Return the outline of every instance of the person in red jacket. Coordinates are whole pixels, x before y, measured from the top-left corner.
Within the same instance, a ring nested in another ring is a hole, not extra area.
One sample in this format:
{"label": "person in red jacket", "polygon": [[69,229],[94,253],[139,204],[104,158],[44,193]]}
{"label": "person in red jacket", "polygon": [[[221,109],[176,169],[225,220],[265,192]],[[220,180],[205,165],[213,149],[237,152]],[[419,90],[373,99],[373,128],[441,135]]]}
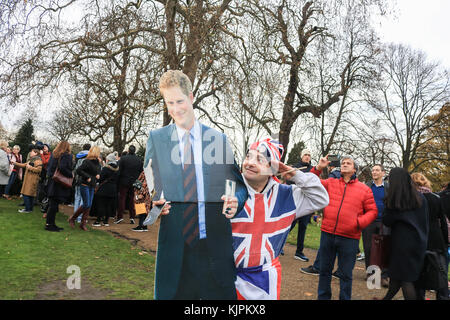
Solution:
{"label": "person in red jacket", "polygon": [[[330,178],[321,181],[329,195],[330,203],[324,210],[321,227],[320,252],[320,269],[318,289],[318,300],[330,300],[332,295],[331,286],[332,271],[337,253],[338,259],[338,267],[341,271],[339,300],[350,300],[352,291],[352,273],[355,265],[361,231],[373,222],[377,216],[377,209],[371,189],[363,183],[359,182],[355,175],[357,171],[357,165],[351,156],[342,156],[341,161],[341,179]],[[320,159],[319,164],[310,171],[319,176],[321,172],[330,163],[327,156]]]}

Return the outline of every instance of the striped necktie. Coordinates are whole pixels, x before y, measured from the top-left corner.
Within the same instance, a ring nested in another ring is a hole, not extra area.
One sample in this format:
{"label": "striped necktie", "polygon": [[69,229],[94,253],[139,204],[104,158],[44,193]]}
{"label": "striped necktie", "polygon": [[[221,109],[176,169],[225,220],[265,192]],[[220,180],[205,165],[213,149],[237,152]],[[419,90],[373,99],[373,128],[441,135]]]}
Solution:
{"label": "striped necktie", "polygon": [[186,208],[183,213],[183,237],[185,241],[189,246],[193,247],[199,238],[198,212],[197,197],[197,187],[193,151],[189,137],[189,133],[186,133],[183,138],[184,142],[184,154],[183,177],[184,201],[186,205]]}

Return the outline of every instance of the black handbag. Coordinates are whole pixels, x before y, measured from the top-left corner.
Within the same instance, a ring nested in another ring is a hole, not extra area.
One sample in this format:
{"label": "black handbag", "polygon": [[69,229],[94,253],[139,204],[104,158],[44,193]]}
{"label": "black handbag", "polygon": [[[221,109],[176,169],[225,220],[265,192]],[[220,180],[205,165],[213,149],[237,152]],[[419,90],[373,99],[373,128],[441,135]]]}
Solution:
{"label": "black handbag", "polygon": [[416,284],[421,288],[427,290],[436,290],[444,288],[448,285],[447,279],[446,264],[446,259],[444,255],[436,251],[430,250],[426,250],[423,268]]}

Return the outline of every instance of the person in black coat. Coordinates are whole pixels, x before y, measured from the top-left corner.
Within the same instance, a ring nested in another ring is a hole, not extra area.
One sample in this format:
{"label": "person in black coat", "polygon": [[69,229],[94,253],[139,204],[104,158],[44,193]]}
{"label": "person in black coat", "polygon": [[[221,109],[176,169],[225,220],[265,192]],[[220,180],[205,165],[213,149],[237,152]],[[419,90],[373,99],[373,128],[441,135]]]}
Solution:
{"label": "person in black coat", "polygon": [[116,154],[112,154],[108,155],[106,159],[106,165],[102,168],[98,182],[99,186],[95,196],[97,207],[96,213],[97,219],[93,226],[99,227],[102,220],[104,226],[109,226],[108,221],[109,217],[115,216],[116,204],[116,200],[118,192],[118,187],[117,189],[119,174],[119,170],[115,155]]}
{"label": "person in black coat", "polygon": [[45,231],[55,231],[57,232],[64,229],[56,226],[55,222],[56,212],[58,212],[59,204],[69,201],[71,194],[71,189],[55,182],[52,178],[57,168],[61,174],[69,178],[73,177],[72,172],[73,163],[70,144],[66,141],[61,141],[54,150],[50,158],[47,169],[48,186],[47,187],[47,195],[49,199],[49,206],[47,211]]}
{"label": "person in black coat", "polygon": [[[411,176],[419,192],[422,193],[427,201],[429,208],[429,233],[427,246],[427,250],[434,251],[445,257],[447,256],[448,244],[448,233],[446,217],[442,209],[442,201],[440,196],[432,192],[430,181],[421,173],[413,173]],[[449,300],[449,294],[448,285],[443,288],[436,290],[436,300]],[[420,288],[420,286],[416,284],[416,288],[418,289],[418,294],[421,299],[425,299],[425,289]]]}
{"label": "person in black coat", "polygon": [[390,171],[389,178],[390,187],[387,190],[385,200],[385,207],[382,219],[383,224],[391,228],[391,252],[389,262],[388,272],[390,279],[389,288],[384,300],[390,300],[394,297],[401,287],[405,300],[417,300],[417,294],[413,283],[418,280],[423,266],[428,239],[429,220],[428,205],[426,200],[423,195],[418,192],[408,172],[402,168],[394,168]]}
{"label": "person in black coat", "polygon": [[100,165],[100,149],[96,146],[92,146],[86,158],[76,171],[76,172],[81,178],[80,192],[81,194],[83,204],[80,206],[68,220],[71,227],[74,228],[75,226],[75,219],[82,213],[82,217],[80,227],[82,230],[87,231],[86,223],[88,218],[90,209],[92,205],[92,201],[94,196],[94,191],[97,181],[100,177],[101,166]]}
{"label": "person in black coat", "polygon": [[123,222],[123,213],[126,207],[128,208],[130,215],[130,223],[134,225],[134,219],[136,215],[134,205],[134,191],[133,184],[138,178],[140,174],[143,170],[143,164],[141,160],[135,155],[136,148],[132,145],[128,148],[128,153],[120,158],[119,163],[119,200],[117,213],[117,217],[115,223],[117,224]]}

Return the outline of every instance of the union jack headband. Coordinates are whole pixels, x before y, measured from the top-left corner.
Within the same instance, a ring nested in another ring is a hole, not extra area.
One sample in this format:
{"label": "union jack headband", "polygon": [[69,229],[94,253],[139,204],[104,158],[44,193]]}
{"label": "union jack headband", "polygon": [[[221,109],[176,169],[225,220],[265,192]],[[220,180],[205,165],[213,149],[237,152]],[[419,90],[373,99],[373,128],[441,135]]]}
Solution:
{"label": "union jack headband", "polygon": [[278,141],[271,138],[268,138],[261,140],[250,145],[249,150],[255,150],[259,152],[265,156],[268,160],[270,163],[270,160],[275,160],[280,161],[281,158],[284,152],[284,148],[282,144]]}

